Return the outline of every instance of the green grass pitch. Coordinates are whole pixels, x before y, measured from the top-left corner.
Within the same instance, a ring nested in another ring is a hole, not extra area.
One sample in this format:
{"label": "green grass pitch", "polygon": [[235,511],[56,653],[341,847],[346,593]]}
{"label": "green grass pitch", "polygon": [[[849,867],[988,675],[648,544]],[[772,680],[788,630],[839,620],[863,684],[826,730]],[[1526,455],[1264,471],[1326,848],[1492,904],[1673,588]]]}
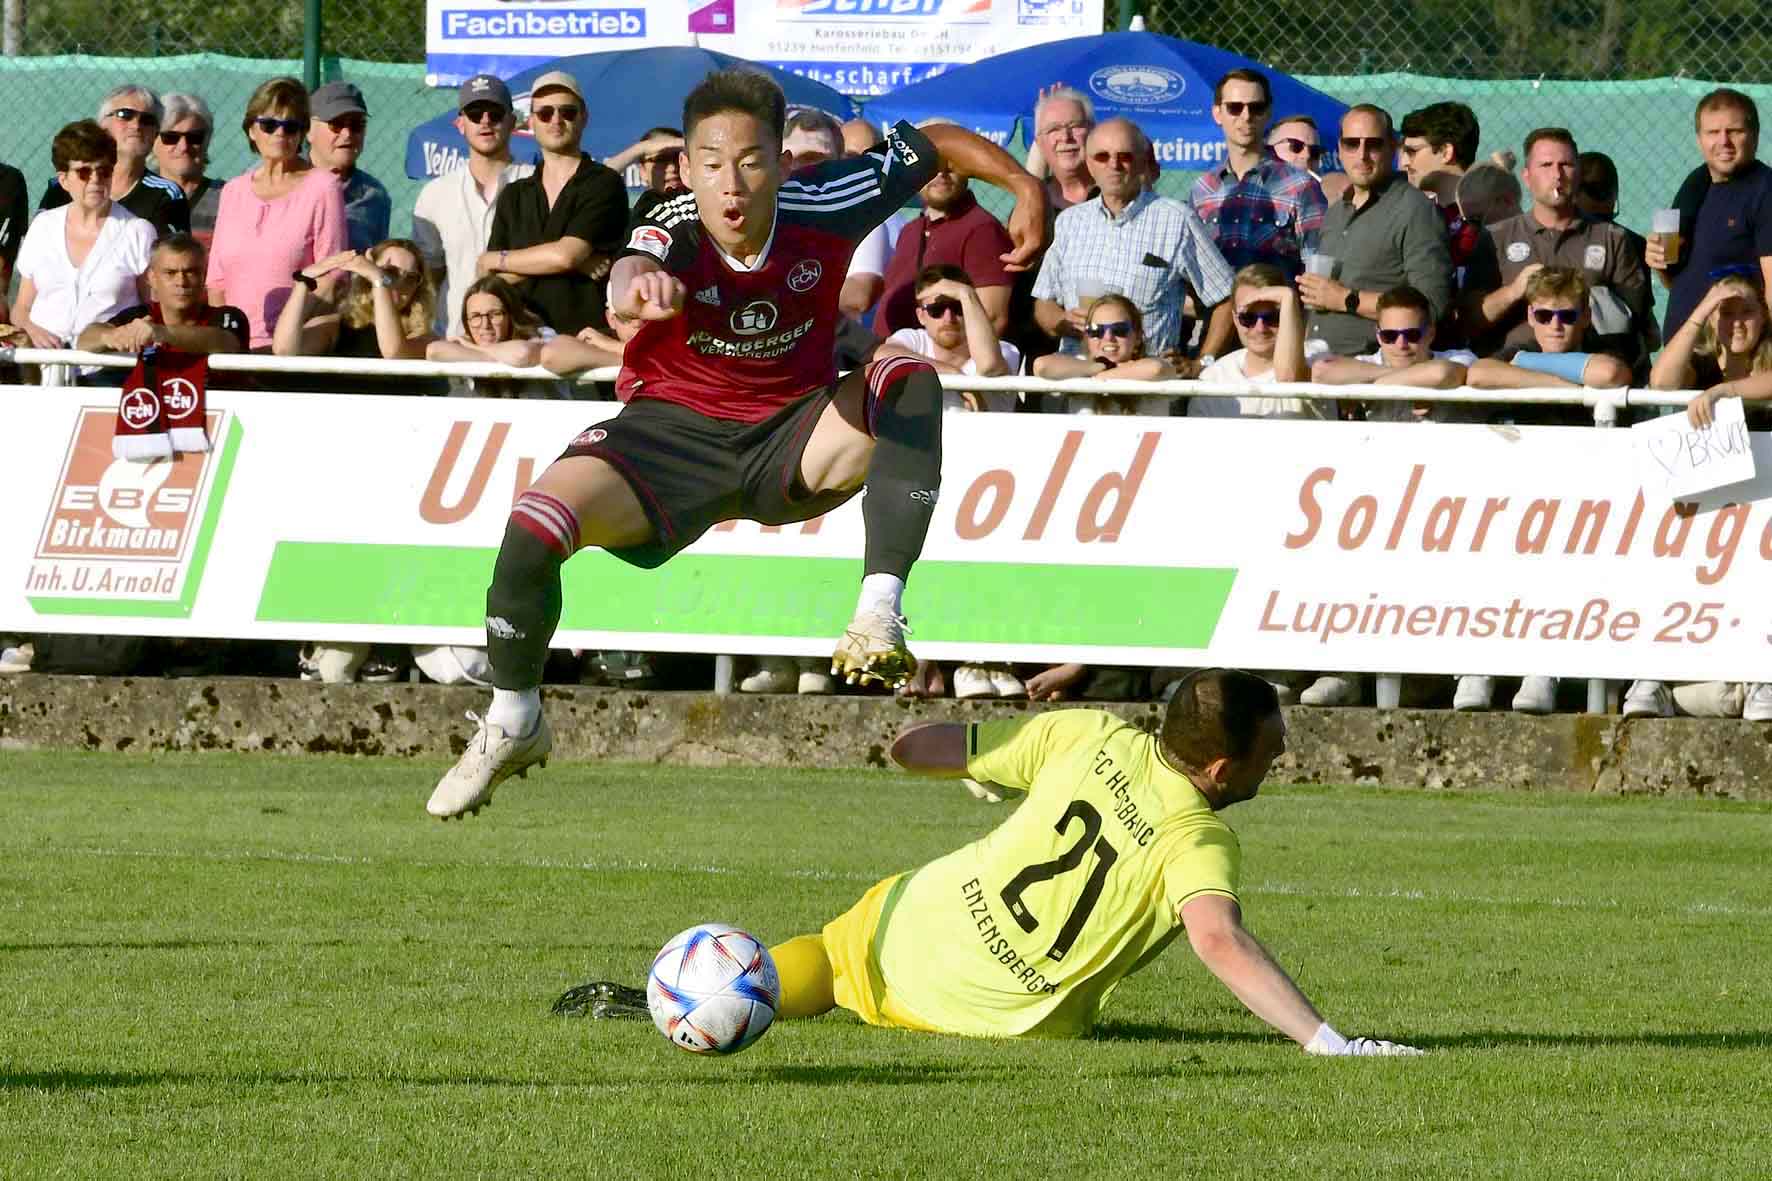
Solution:
{"label": "green grass pitch", "polygon": [[695,921],[733,920],[771,941],[818,927],[885,873],[915,865],[985,830],[1003,814],[950,784],[896,775],[562,765],[506,786],[488,813],[447,827],[425,818],[421,805],[441,766],[403,761],[207,756],[0,755],[0,1176],[141,1177],[801,1177],[1752,1176],[1772,1169],[1772,808],[1702,802],[1270,787],[1228,815],[1244,841],[1246,918],[1342,1033],[1404,1038],[1432,1050],[1418,1060],[1311,1060],[1246,1014],[1179,943],[1119,990],[1098,1037],[1076,1042],[985,1042],[868,1029],[845,1014],[778,1026],[747,1053],[715,1061],[678,1052],[647,1026],[552,1018],[547,1005],[566,986],[607,974],[637,982],[662,940]]}

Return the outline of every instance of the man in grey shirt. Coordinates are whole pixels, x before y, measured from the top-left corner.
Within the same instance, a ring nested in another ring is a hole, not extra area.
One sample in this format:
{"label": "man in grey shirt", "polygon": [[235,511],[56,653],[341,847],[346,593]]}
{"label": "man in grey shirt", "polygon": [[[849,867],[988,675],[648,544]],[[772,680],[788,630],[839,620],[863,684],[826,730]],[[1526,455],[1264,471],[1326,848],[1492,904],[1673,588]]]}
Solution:
{"label": "man in grey shirt", "polygon": [[1368,103],[1351,107],[1341,122],[1339,154],[1351,184],[1343,196],[1329,205],[1320,236],[1319,254],[1335,260],[1334,276],[1304,273],[1298,284],[1302,302],[1310,310],[1306,330],[1306,355],[1358,356],[1373,353],[1379,296],[1390,289],[1407,284],[1423,293],[1432,307],[1434,323],[1443,318],[1452,298],[1452,267],[1444,221],[1430,200],[1395,172],[1396,140],[1389,113]]}

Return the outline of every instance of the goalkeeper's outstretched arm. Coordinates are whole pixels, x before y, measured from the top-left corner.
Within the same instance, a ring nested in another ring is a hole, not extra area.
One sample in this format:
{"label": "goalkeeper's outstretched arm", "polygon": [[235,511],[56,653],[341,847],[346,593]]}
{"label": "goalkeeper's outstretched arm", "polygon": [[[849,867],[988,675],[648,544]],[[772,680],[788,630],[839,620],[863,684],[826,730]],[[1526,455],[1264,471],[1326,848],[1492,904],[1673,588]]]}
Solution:
{"label": "goalkeeper's outstretched arm", "polygon": [[966,726],[960,723],[924,723],[907,728],[895,739],[890,752],[894,761],[905,770],[918,774],[948,778],[962,778],[966,775],[967,761]]}
{"label": "goalkeeper's outstretched arm", "polygon": [[1193,949],[1204,964],[1256,1016],[1297,1042],[1307,1053],[1329,1055],[1419,1054],[1420,1050],[1394,1043],[1365,1038],[1345,1039],[1333,1030],[1265,949],[1242,925],[1240,908],[1234,899],[1219,895],[1200,895],[1184,903],[1180,914]]}

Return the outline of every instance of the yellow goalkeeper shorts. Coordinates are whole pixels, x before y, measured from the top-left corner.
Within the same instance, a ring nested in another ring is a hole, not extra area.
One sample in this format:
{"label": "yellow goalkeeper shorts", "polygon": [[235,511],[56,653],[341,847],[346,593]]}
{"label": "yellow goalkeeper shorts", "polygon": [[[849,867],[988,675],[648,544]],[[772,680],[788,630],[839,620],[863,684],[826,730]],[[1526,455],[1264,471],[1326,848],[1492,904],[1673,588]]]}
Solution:
{"label": "yellow goalkeeper shorts", "polygon": [[901,874],[886,878],[869,889],[852,908],[823,928],[822,937],[833,972],[833,996],[838,1005],[857,1014],[868,1024],[930,1032],[941,1032],[906,1009],[891,993],[880,971],[879,944],[910,875]]}

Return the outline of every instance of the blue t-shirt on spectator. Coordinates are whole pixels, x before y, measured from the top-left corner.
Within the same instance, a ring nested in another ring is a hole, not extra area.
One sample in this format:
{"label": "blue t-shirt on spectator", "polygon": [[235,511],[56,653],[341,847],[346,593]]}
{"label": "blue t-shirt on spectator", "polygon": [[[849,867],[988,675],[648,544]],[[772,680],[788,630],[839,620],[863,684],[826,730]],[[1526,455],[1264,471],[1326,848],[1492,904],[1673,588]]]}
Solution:
{"label": "blue t-shirt on spectator", "polygon": [[359,168],[354,168],[344,187],[349,248],[360,252],[368,250],[388,237],[391,219],[391,197],[385,185],[376,178]]}
{"label": "blue t-shirt on spectator", "polygon": [[[1755,159],[1724,184],[1711,182],[1703,195],[1694,218],[1682,217],[1683,259],[1669,296],[1663,339],[1671,339],[1716,280],[1711,273],[1722,267],[1741,266],[1752,268],[1746,273],[1757,280],[1760,275],[1759,258],[1772,255],[1772,167]],[[1704,180],[1702,167],[1683,185],[1674,205],[1686,208],[1685,197],[1692,187]]]}

